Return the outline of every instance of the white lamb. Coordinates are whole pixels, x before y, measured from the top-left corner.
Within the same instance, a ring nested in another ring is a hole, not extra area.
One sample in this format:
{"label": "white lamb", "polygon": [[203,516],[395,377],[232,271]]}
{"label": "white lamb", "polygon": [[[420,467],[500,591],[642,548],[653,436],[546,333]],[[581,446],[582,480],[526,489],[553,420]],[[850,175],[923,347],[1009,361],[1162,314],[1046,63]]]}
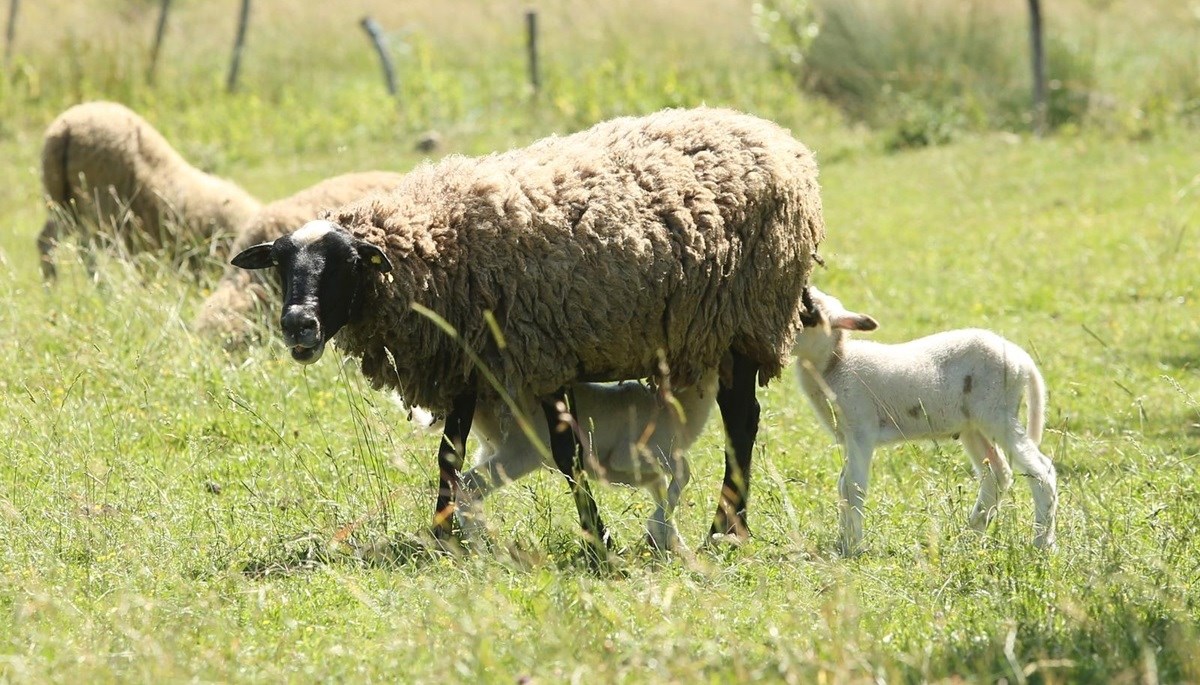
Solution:
{"label": "white lamb", "polygon": [[[716,370],[707,372],[696,385],[673,392],[674,402],[664,402],[658,393],[637,382],[574,384],[573,391],[583,439],[584,465],[587,474],[604,482],[646,488],[657,506],[647,523],[648,544],[663,551],[680,544],[671,516],[690,477],[690,468],[685,453],[699,437],[715,403],[718,381]],[[482,500],[490,493],[533,472],[540,466],[555,466],[548,452],[542,453],[516,423],[507,406],[479,405],[475,409],[472,426],[480,440],[473,467],[462,475],[462,487],[456,501],[457,516],[465,538],[476,537],[484,523]],[[529,392],[517,398],[517,406],[525,414],[542,445],[549,445],[549,433],[540,402]],[[429,426],[433,417],[414,407],[414,418]]]}
{"label": "white lamb", "polygon": [[[1053,464],[1038,448],[1044,427],[1045,384],[1031,357],[1018,346],[989,331],[974,329],[948,331],[901,344],[885,344],[849,339],[844,331],[871,331],[879,325],[872,317],[846,310],[840,301],[810,286],[806,292],[811,301],[795,350],[799,381],[822,422],[842,446],[846,461],[839,481],[842,552],[853,555],[861,545],[863,509],[873,449],[877,444],[950,435],[961,439],[981,483],[979,497],[968,519],[972,528],[983,532],[997,513],[999,497],[1012,484],[1012,471],[1005,455],[1013,459],[1018,470],[1029,476],[1035,505],[1035,546],[1048,548],[1054,544],[1057,501],[1056,474]],[[1023,426],[1018,417],[1022,394],[1028,395],[1028,427]]]}

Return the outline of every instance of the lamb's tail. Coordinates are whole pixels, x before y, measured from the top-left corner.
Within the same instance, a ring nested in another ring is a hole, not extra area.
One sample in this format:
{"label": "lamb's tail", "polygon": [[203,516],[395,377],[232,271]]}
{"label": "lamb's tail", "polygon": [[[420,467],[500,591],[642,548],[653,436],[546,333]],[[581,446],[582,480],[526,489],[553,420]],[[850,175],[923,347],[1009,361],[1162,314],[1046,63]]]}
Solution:
{"label": "lamb's tail", "polygon": [[1027,385],[1026,389],[1028,406],[1027,418],[1028,422],[1027,433],[1035,444],[1041,444],[1045,423],[1046,389],[1044,379],[1033,360],[1029,358],[1027,362],[1026,374],[1027,378]]}

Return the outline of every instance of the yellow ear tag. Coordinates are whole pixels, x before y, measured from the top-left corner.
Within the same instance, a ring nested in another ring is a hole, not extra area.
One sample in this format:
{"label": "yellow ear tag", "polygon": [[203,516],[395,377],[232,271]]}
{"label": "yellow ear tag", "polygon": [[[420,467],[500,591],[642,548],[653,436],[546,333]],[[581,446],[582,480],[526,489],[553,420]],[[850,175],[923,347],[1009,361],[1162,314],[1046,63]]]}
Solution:
{"label": "yellow ear tag", "polygon": [[378,255],[373,255],[371,258],[371,263],[374,265],[378,265],[382,264],[382,258]]}

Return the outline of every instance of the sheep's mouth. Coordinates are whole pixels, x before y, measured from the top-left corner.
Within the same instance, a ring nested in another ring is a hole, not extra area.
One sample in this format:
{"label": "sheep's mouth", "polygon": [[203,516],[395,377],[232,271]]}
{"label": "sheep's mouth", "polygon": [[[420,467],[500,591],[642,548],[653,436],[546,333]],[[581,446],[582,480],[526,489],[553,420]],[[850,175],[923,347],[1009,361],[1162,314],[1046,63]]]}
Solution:
{"label": "sheep's mouth", "polygon": [[302,364],[311,364],[319,360],[322,355],[325,344],[323,340],[319,340],[311,345],[299,344],[295,345],[290,348],[291,354],[294,360]]}

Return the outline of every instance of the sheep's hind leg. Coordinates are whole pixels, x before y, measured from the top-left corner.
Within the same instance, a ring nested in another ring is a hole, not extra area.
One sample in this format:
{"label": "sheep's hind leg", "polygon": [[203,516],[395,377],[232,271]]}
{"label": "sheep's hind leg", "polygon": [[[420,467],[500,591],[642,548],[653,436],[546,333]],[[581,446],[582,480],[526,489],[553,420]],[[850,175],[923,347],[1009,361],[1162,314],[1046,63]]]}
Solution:
{"label": "sheep's hind leg", "polygon": [[607,560],[607,546],[610,542],[584,471],[583,464],[582,444],[576,433],[575,407],[574,392],[562,388],[549,399],[541,403],[549,427],[551,451],[557,467],[568,480],[576,505],[585,539],[585,548],[592,563],[597,565]]}
{"label": "sheep's hind leg", "polygon": [[1015,468],[1030,477],[1030,484],[1035,506],[1035,532],[1032,544],[1040,548],[1048,548],[1054,545],[1056,537],[1057,487],[1056,471],[1050,459],[1046,456],[1026,433],[1023,427],[1014,419],[1008,429],[1004,447],[1012,459]]}
{"label": "sheep's hind leg", "polygon": [[976,504],[969,516],[969,525],[973,530],[984,532],[997,515],[1000,498],[1012,483],[1012,472],[1005,457],[990,440],[976,430],[968,430],[962,434],[961,439],[964,447],[971,459],[976,476],[980,482],[980,489]]}
{"label": "sheep's hind leg", "polygon": [[55,281],[57,277],[57,270],[52,253],[57,246],[60,235],[59,223],[52,218],[46,221],[42,230],[39,234],[36,242],[39,253],[40,263],[43,278],[47,283]]}
{"label": "sheep's hind leg", "polygon": [[750,483],[750,472],[752,453],[759,423],[760,407],[755,395],[759,365],[742,354],[732,352],[732,375],[730,387],[726,387],[722,384],[716,395],[724,426],[726,438],[726,466],[722,489],[713,523],[710,529],[710,540],[731,539],[741,542],[749,537],[746,514]]}
{"label": "sheep's hind leg", "polygon": [[476,402],[476,391],[472,389],[458,396],[454,402],[450,414],[446,417],[444,431],[438,452],[439,488],[435,508],[432,532],[438,539],[450,539],[454,533],[455,506],[462,484],[460,474],[465,449],[473,418]]}

